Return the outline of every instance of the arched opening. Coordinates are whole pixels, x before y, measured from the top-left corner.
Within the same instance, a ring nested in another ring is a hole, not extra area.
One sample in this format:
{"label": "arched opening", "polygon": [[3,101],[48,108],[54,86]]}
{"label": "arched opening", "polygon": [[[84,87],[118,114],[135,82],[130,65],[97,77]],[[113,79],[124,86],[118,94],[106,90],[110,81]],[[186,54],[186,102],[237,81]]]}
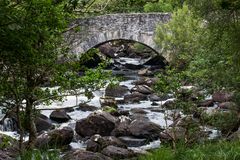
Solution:
{"label": "arched opening", "polygon": [[160,70],[165,68],[165,66],[169,64],[163,56],[159,55],[157,51],[147,45],[143,43],[132,40],[118,39],[113,39],[115,40],[111,40],[100,43],[96,45],[92,48],[82,55],[82,57],[93,57],[88,61],[82,60],[83,63],[88,67],[96,67],[98,63],[102,62],[101,61],[101,57],[111,59],[111,67],[108,69],[117,70],[123,69],[128,70],[135,70],[148,69],[151,74],[153,75]]}

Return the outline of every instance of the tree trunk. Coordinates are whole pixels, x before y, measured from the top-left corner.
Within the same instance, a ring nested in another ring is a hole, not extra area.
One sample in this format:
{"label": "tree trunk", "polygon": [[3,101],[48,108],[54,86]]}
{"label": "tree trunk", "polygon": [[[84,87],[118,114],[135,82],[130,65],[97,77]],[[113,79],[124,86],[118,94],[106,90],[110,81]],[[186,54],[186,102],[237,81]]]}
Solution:
{"label": "tree trunk", "polygon": [[37,137],[37,132],[35,124],[35,118],[33,110],[33,101],[30,99],[28,99],[26,100],[27,104],[26,102],[26,107],[25,118],[26,126],[28,126],[29,136],[29,140],[27,148],[30,149],[34,147]]}
{"label": "tree trunk", "polygon": [[17,105],[17,121],[18,125],[17,123],[18,127],[20,136],[19,141],[19,147],[20,155],[22,152],[23,146],[22,148],[23,140],[23,136],[24,132],[22,126],[20,115],[20,105]]}

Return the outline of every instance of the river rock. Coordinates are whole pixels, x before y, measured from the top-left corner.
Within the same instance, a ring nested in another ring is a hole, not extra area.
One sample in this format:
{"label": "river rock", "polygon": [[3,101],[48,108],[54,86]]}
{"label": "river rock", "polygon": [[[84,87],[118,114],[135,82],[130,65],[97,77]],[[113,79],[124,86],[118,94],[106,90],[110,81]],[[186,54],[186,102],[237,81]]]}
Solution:
{"label": "river rock", "polygon": [[139,76],[144,76],[148,77],[149,76],[153,76],[153,72],[148,69],[149,68],[145,68],[138,71],[138,73]]}
{"label": "river rock", "polygon": [[121,121],[119,122],[111,133],[112,136],[126,136],[130,135],[129,129],[128,127],[131,121],[129,120],[123,120],[125,121]]}
{"label": "river rock", "polygon": [[186,130],[185,128],[181,127],[174,127],[174,130],[173,128],[169,128],[165,130],[159,134],[161,142],[166,143],[168,143],[172,141],[174,136],[175,136],[175,140],[185,139],[184,138],[184,134]]}
{"label": "river rock", "polygon": [[159,137],[159,133],[163,130],[160,126],[152,122],[144,120],[134,120],[134,121],[130,123],[129,128],[129,132],[130,130],[131,135],[139,138],[147,138],[149,140],[153,140],[158,138]]}
{"label": "river rock", "polygon": [[138,85],[134,87],[131,89],[131,92],[138,92],[144,94],[148,94],[146,95],[151,94],[153,93],[153,90],[149,87],[146,85]]}
{"label": "river rock", "polygon": [[106,88],[105,92],[105,96],[114,97],[122,97],[126,94],[129,92],[127,91],[129,91],[127,87],[122,85],[117,85],[111,86],[113,85],[108,85]]}
{"label": "river rock", "polygon": [[134,114],[147,114],[148,112],[143,109],[139,108],[132,108],[130,111]]}
{"label": "river rock", "polygon": [[157,56],[151,57],[148,61],[144,63],[144,65],[159,66],[159,68],[163,68],[167,65],[164,58],[162,56],[158,55]]}
{"label": "river rock", "polygon": [[124,98],[124,102],[127,103],[139,103],[141,101],[147,100],[147,95],[145,95],[141,93],[137,92],[134,92],[128,95],[125,95]]}
{"label": "river rock", "polygon": [[81,103],[80,105],[79,103],[79,107],[78,110],[85,111],[93,111],[98,110],[98,107],[93,106],[85,103]]}
{"label": "river rock", "polygon": [[128,147],[137,147],[142,146],[148,143],[148,140],[144,138],[140,138],[142,139],[138,138],[129,136],[121,136],[123,137],[118,137],[121,141],[128,145]]}
{"label": "river rock", "polygon": [[66,112],[65,110],[57,110],[53,111],[50,115],[50,119],[59,123],[61,123],[69,121],[71,118]]}
{"label": "river rock", "polygon": [[126,63],[125,66],[127,69],[134,70],[138,70],[143,68],[144,66],[140,64],[139,65],[128,63]]}
{"label": "river rock", "polygon": [[216,92],[212,95],[213,101],[218,102],[226,102],[232,100],[233,96],[233,94],[225,91],[220,91]]}
{"label": "river rock", "polygon": [[199,103],[198,106],[199,107],[213,107],[214,105],[214,101],[211,99],[207,100],[205,100]]}
{"label": "river rock", "polygon": [[74,134],[74,132],[72,128],[68,127],[65,127],[61,129],[58,129],[51,131],[47,133],[44,133],[37,137],[36,143],[35,146],[39,148],[52,147],[61,147],[67,145],[69,145],[72,141]]}
{"label": "river rock", "polygon": [[227,137],[227,140],[234,141],[239,141],[240,139],[240,128],[238,128],[238,130],[234,132]]}
{"label": "river rock", "polygon": [[116,118],[114,117],[110,114],[106,112],[98,111],[100,112],[95,112],[91,114],[86,118],[78,121],[76,123],[75,131],[81,136],[85,137],[87,136],[89,137],[95,134],[99,134],[102,136],[109,136],[113,129],[115,128]]}
{"label": "river rock", "polygon": [[171,100],[167,101],[162,105],[162,108],[170,109],[174,109],[176,106],[176,102]]}
{"label": "river rock", "polygon": [[16,157],[12,155],[13,154],[8,151],[1,149],[0,150],[0,159],[3,160],[16,160]]}
{"label": "river rock", "polygon": [[104,44],[99,46],[98,48],[102,54],[103,54],[110,58],[116,58],[116,54],[115,54],[117,51],[118,50],[117,47],[112,46],[110,43],[106,43]]}
{"label": "river rock", "polygon": [[132,150],[124,148],[117,147],[112,145],[110,145],[103,149],[101,153],[109,157],[112,157],[114,159],[122,159],[131,158],[135,156],[136,156]]}
{"label": "river rock", "polygon": [[218,103],[218,107],[221,109],[225,109],[234,110],[239,110],[236,103],[232,102],[223,102],[219,104]]}
{"label": "river rock", "polygon": [[155,83],[156,85],[156,82],[160,79],[156,78],[141,78],[140,80],[133,82],[133,84],[138,85],[146,85],[150,87],[154,85]]}
{"label": "river rock", "polygon": [[151,94],[150,96],[149,94],[149,100],[153,102],[156,101],[162,101],[162,98],[155,94]]}
{"label": "river rock", "polygon": [[110,145],[111,145],[123,148],[127,148],[126,144],[125,144],[117,138],[113,136],[108,136],[102,137],[99,135],[95,135],[91,137],[90,140],[87,141],[87,146],[86,150],[95,152],[99,152],[104,148]]}
{"label": "river rock", "polygon": [[37,131],[38,132],[45,131],[51,129],[55,128],[54,127],[51,121],[47,116],[40,114],[39,117],[36,118],[35,123]]}
{"label": "river rock", "polygon": [[137,120],[138,122],[138,120],[149,121],[150,120],[147,116],[146,114],[135,113],[131,115],[130,114],[130,118],[133,120]]}
{"label": "river rock", "polygon": [[67,153],[67,154],[63,156],[63,160],[112,160],[111,158],[104,155],[100,153],[96,153],[88,151],[80,150],[74,150],[76,151],[71,151]]}
{"label": "river rock", "polygon": [[107,106],[112,107],[116,109],[118,108],[117,105],[117,100],[116,102],[115,98],[111,97],[101,97],[100,100],[101,107],[103,107]]}

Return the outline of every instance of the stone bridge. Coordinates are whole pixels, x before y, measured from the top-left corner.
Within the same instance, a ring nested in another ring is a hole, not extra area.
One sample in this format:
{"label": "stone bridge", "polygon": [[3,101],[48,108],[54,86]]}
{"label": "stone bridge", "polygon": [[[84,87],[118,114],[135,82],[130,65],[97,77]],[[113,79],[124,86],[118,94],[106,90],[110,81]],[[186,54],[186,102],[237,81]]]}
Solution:
{"label": "stone bridge", "polygon": [[[154,42],[154,34],[157,24],[162,23],[167,23],[172,16],[168,13],[133,13],[129,14],[113,14],[105,15],[84,19],[77,19],[70,24],[70,28],[65,34],[65,38],[70,48],[70,52],[78,55],[87,51],[92,48],[104,43],[114,40],[130,40],[141,43],[153,49],[158,52],[160,50]],[[169,58],[162,55],[167,59]]]}

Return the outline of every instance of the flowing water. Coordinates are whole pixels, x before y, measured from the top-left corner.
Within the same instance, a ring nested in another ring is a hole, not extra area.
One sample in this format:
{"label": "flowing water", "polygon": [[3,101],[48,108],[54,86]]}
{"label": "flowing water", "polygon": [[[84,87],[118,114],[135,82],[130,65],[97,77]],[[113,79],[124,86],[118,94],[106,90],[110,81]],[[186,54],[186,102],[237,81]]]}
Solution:
{"label": "flowing water", "polygon": [[[151,101],[142,101],[138,104],[121,104],[117,106],[122,110],[130,110],[134,108],[140,108],[147,112],[146,116],[150,119],[149,120],[159,125],[163,128],[165,128],[174,122],[170,119],[166,119],[166,115],[168,111],[158,112],[154,112],[149,109],[155,107],[159,108],[159,106],[163,104],[167,101],[172,101],[173,99],[172,97],[171,99],[155,102],[159,105],[153,106]],[[82,96],[66,96],[63,102],[58,101],[53,103],[49,105],[40,105],[35,108],[41,110],[41,113],[48,117],[54,109],[58,109],[72,107],[77,106],[76,101],[76,97],[78,103],[84,102],[88,100],[87,97],[80,95]],[[74,130],[76,121],[85,118],[93,112],[89,111],[83,111],[74,109],[74,111],[68,113],[71,118],[69,122],[59,124],[55,123],[57,128],[61,128],[67,126],[71,126]],[[126,80],[120,82],[120,85],[124,85],[128,87],[129,90],[136,86],[132,83],[140,78],[139,77],[136,71],[125,71],[119,70],[121,71],[113,71],[114,74],[125,73]],[[0,133],[6,134],[11,136],[18,139],[18,135],[16,132],[12,132],[13,130],[13,123],[11,119],[6,118],[0,126]],[[100,97],[103,97],[105,88],[103,88],[94,92],[94,98],[87,104],[97,107],[101,108],[100,101]],[[132,147],[131,149],[136,150],[145,150],[153,148],[158,148],[160,144],[160,140],[156,140],[146,145],[136,148]],[[140,59],[121,58],[116,61],[123,64],[130,63],[136,65],[141,64]],[[74,141],[69,145],[73,148],[86,148],[86,144],[81,141]],[[214,132],[211,136],[212,138],[216,136],[217,133]],[[4,115],[2,112],[0,115],[0,120]],[[118,99],[123,99],[123,97],[119,97]]]}

